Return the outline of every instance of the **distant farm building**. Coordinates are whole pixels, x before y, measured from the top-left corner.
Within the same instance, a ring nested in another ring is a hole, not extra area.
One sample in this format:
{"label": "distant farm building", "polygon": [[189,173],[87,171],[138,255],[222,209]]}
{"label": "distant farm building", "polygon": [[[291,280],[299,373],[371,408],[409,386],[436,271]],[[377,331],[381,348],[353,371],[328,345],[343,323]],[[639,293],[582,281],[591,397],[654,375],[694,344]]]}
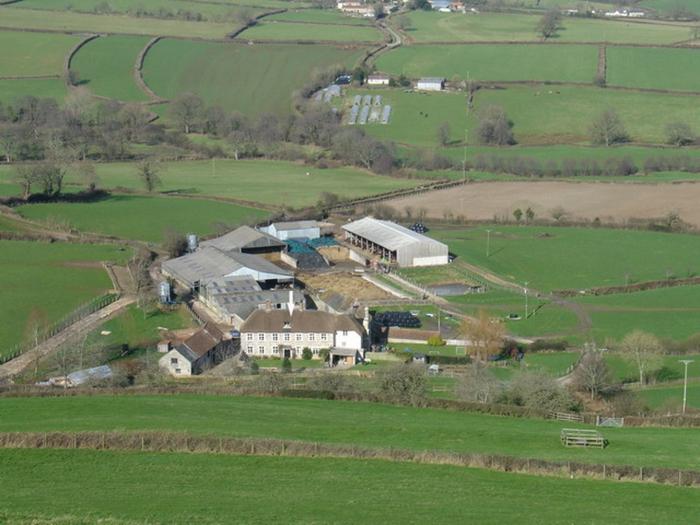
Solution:
{"label": "distant farm building", "polygon": [[339,1],[337,4],[337,8],[343,12],[343,13],[357,15],[365,17],[375,17],[374,8],[373,4],[369,4],[361,1],[349,1],[345,2]]}
{"label": "distant farm building", "polygon": [[416,82],[416,90],[429,91],[440,91],[444,90],[445,84],[444,78],[434,77],[422,78]]}
{"label": "distant farm building", "polygon": [[163,355],[159,360],[159,367],[165,372],[177,377],[184,377],[192,375],[197,375],[215,366],[239,353],[240,347],[237,340],[229,339],[214,325],[207,324],[183,342]]}
{"label": "distant farm building", "polygon": [[380,220],[370,217],[364,218],[347,224],[342,227],[345,233],[345,239],[352,245],[381,258],[381,260],[390,264],[397,264],[402,267],[428,266],[448,264],[449,260],[448,246],[442,243],[390,221]]}
{"label": "distant farm building", "polygon": [[318,239],[321,235],[321,229],[318,221],[309,220],[304,221],[282,222],[273,223],[266,227],[260,229],[260,230],[281,241],[285,241],[291,239]]}
{"label": "distant farm building", "polygon": [[372,86],[385,86],[389,85],[390,81],[390,77],[388,75],[380,74],[375,74],[367,76],[367,85]]}
{"label": "distant farm building", "polygon": [[209,240],[201,242],[201,247],[214,247],[220,250],[227,251],[239,251],[243,253],[260,255],[271,254],[278,254],[284,250],[286,246],[281,240],[263,231],[260,231],[248,226],[242,226],[222,236]]}

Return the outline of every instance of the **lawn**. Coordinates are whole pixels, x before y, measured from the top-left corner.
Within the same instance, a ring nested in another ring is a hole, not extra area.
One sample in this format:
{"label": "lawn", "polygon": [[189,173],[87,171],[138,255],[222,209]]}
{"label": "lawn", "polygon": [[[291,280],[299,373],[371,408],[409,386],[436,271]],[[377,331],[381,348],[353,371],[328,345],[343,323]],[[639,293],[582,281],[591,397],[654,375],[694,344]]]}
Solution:
{"label": "lawn", "polygon": [[53,31],[88,32],[111,34],[124,34],[162,36],[171,36],[183,38],[222,39],[236,28],[235,24],[230,23],[188,21],[172,19],[141,18],[118,14],[103,15],[79,13],[68,11],[51,11],[50,15],[38,14],[37,9],[25,9],[17,7],[0,7],[2,11],[2,26],[7,28],[44,30]]}
{"label": "lawn", "polygon": [[[18,486],[4,496],[0,519],[9,523],[42,523],[61,519],[61,523],[166,523],[177,524],[230,522],[233,515],[239,523],[457,523],[469,516],[470,523],[493,524],[522,522],[525,515],[537,516],[538,523],[586,523],[591,525],[613,523],[683,523],[696,513],[696,489],[608,481],[570,480],[495,472],[440,465],[424,465],[378,461],[276,457],[244,457],[215,455],[53,450],[5,450],[0,453],[0,481]],[[547,505],[541,503],[533,494],[547,494]],[[275,480],[274,497],[268,497],[270,480]],[[134,479],[148,490],[134,490]],[[420,487],[420,502],[415,496],[415,486]]]}
{"label": "lawn", "polygon": [[[666,143],[665,125],[672,122],[683,121],[695,127],[700,120],[700,105],[693,103],[694,99],[684,95],[630,92],[587,87],[555,86],[542,85],[533,87],[510,87],[506,89],[481,89],[475,97],[477,109],[490,105],[502,106],[514,125],[513,130],[517,141],[525,145],[590,142],[589,128],[595,118],[605,110],[614,108],[620,117],[632,141],[652,143]],[[470,129],[476,129],[476,118],[471,118]]]}
{"label": "lawn", "polygon": [[700,238],[694,235],[602,229],[514,226],[490,226],[490,255],[486,255],[488,235],[485,227],[468,228],[449,230],[432,230],[431,235],[449,245],[451,251],[468,262],[478,265],[519,284],[529,281],[529,286],[540,291],[559,289],[583,289],[588,287],[631,284],[643,281],[665,279],[669,270],[679,278],[700,270],[697,254],[700,249]]}
{"label": "lawn", "polygon": [[576,301],[585,306],[593,322],[593,334],[601,343],[606,336],[620,340],[628,333],[636,329],[646,330],[660,337],[680,340],[700,332],[698,320],[700,316],[700,286],[684,286],[646,291],[628,294],[581,298]]}
{"label": "lawn", "polygon": [[607,52],[607,81],[609,85],[642,88],[700,92],[700,53],[695,49],[650,48],[628,47],[608,47]]}
{"label": "lawn", "polygon": [[564,424],[558,421],[517,418],[435,409],[428,409],[355,402],[225,396],[179,395],[144,396],[140,395],[38,398],[3,398],[0,431],[103,431],[162,430],[211,435],[289,439],[348,444],[381,448],[389,447],[425,450],[499,454],[554,460],[700,469],[700,458],[697,454],[697,430],[689,428],[636,428],[606,429],[604,433],[611,443],[605,450],[568,449],[560,445],[559,433]]}
{"label": "lawn", "polygon": [[4,103],[11,103],[24,96],[31,95],[40,98],[52,98],[57,100],[61,105],[67,93],[66,85],[62,79],[18,79],[16,80],[0,80],[0,100]]}
{"label": "lawn", "polygon": [[377,138],[388,140],[401,144],[430,147],[438,144],[437,130],[445,121],[450,127],[454,140],[461,140],[467,124],[467,111],[466,98],[463,94],[445,93],[425,93],[404,91],[399,89],[375,90],[362,90],[354,89],[349,91],[343,101],[347,111],[352,103],[354,95],[378,94],[383,97],[382,103],[391,105],[392,109],[389,124],[373,123],[362,126],[357,125]]}
{"label": "lawn", "polygon": [[[344,198],[352,198],[371,195],[414,186],[423,182],[419,179],[405,179],[376,175],[360,169],[348,167],[322,169],[291,162],[267,160],[246,160],[218,159],[214,161],[190,161],[164,162],[160,176],[163,185],[157,188],[161,192],[223,197],[276,206],[304,207],[315,205],[322,192],[333,192]],[[136,174],[134,163],[98,163],[96,167],[101,186],[107,188],[122,188],[143,191],[143,185]],[[0,166],[0,193],[17,194],[20,187],[10,183],[13,173],[12,169]],[[68,191],[84,188],[84,182],[73,172],[68,173],[65,183]]]}
{"label": "lawn", "polygon": [[0,287],[2,294],[0,305],[0,355],[22,341],[29,332],[28,320],[31,314],[44,325],[59,320],[79,306],[111,289],[111,282],[100,261],[123,262],[130,256],[129,252],[114,246],[80,244],[28,242],[1,240],[0,245]]}
{"label": "lawn", "polygon": [[377,68],[393,75],[403,74],[410,78],[417,78],[427,76],[440,76],[450,79],[454,77],[479,81],[554,81],[591,83],[596,73],[598,53],[596,46],[488,45],[423,45],[421,46],[403,46],[390,52],[380,55],[377,61]]}
{"label": "lawn", "polygon": [[170,229],[184,234],[190,232],[203,235],[215,233],[217,223],[232,228],[241,224],[254,223],[263,219],[268,213],[262,210],[229,203],[198,199],[116,195],[100,201],[87,203],[54,203],[25,205],[18,208],[19,213],[31,220],[63,223],[81,231],[94,232],[129,239],[135,239],[153,242],[161,241],[165,232]]}
{"label": "lawn", "polygon": [[80,41],[79,37],[70,35],[29,33],[16,31],[0,31],[0,49],[5,50],[0,56],[0,77],[19,76],[62,75],[64,58],[71,48]]}
{"label": "lawn", "polygon": [[139,88],[134,79],[134,67],[138,54],[145,46],[149,39],[145,37],[121,36],[105,36],[92,41],[86,45],[77,53],[72,62],[71,69],[78,72],[80,80],[96,95],[126,101],[143,101],[148,100],[148,96]]}
{"label": "lawn", "polygon": [[[541,37],[536,28],[541,17],[536,15],[485,13],[463,15],[423,12],[415,11],[408,15],[412,26],[405,32],[411,39],[421,43],[428,42],[531,41],[540,41]],[[558,35],[550,40],[554,42],[608,42],[612,43],[669,44],[685,41],[690,38],[690,26],[681,24],[657,24],[637,22],[564,17]]]}
{"label": "lawn", "polygon": [[344,48],[327,45],[243,45],[232,43],[191,42],[180,40],[163,40],[154,46],[145,59],[144,77],[147,84],[159,95],[166,98],[174,98],[180,93],[189,91],[197,93],[209,104],[217,104],[230,111],[236,111],[249,115],[259,115],[263,113],[289,114],[291,110],[292,94],[307,83],[312,72],[337,64],[353,65],[363,52],[361,48]]}
{"label": "lawn", "polygon": [[383,39],[382,33],[372,26],[308,23],[290,23],[274,21],[267,18],[241,33],[239,38],[249,40],[280,40],[297,42],[302,41],[339,42],[377,42]]}

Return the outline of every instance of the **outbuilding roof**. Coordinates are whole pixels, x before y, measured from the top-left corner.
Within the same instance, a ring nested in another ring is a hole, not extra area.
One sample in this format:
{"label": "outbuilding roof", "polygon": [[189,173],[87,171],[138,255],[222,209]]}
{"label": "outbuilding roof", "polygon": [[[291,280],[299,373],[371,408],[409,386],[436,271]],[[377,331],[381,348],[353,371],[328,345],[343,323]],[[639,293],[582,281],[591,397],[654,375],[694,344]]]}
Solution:
{"label": "outbuilding roof", "polygon": [[209,240],[200,242],[202,247],[215,247],[223,251],[242,250],[272,247],[284,248],[285,244],[272,236],[246,225],[244,225],[222,236]]}
{"label": "outbuilding roof", "polygon": [[197,332],[177,347],[177,351],[191,362],[204,355],[218,345],[224,339],[224,335],[214,324],[207,323]]}
{"label": "outbuilding roof", "polygon": [[376,219],[372,217],[367,217],[342,226],[342,228],[346,231],[359,236],[385,248],[393,251],[403,247],[418,243],[443,244],[431,238],[408,229],[398,224],[388,221]]}
{"label": "outbuilding roof", "polygon": [[425,78],[420,78],[418,82],[421,83],[442,83],[446,80],[442,77],[423,77]]}
{"label": "outbuilding roof", "polygon": [[320,224],[316,221],[312,220],[304,220],[302,221],[295,221],[277,222],[272,224],[277,231],[284,231],[301,229],[318,228]]}
{"label": "outbuilding roof", "polygon": [[[246,319],[262,305],[269,303],[274,305],[277,304],[286,304],[289,300],[290,290],[272,290],[266,291],[220,295],[214,296],[211,300],[220,310],[230,315],[236,315],[242,319]],[[304,297],[301,291],[295,290],[291,292],[294,303],[299,303],[303,301]]]}

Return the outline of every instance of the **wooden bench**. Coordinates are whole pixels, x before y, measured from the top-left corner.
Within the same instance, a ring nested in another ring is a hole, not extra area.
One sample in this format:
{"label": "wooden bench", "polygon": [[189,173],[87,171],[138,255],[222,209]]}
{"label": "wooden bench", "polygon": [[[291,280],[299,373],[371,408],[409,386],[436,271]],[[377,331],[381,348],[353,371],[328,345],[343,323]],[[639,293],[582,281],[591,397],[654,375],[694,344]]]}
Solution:
{"label": "wooden bench", "polygon": [[600,432],[596,430],[580,429],[568,429],[566,428],[561,430],[560,437],[562,444],[567,447],[604,448],[607,446],[607,441]]}

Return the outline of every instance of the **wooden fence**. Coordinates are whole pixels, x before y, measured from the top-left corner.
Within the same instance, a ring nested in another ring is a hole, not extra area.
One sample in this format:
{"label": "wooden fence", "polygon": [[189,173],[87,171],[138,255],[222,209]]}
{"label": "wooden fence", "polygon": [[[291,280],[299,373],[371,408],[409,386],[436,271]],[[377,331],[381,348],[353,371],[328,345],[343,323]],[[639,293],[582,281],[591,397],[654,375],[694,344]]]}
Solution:
{"label": "wooden fence", "polygon": [[595,448],[605,448],[607,444],[607,440],[603,437],[601,433],[595,430],[583,429],[575,429],[565,428],[561,430],[560,437],[561,443],[566,447]]}

